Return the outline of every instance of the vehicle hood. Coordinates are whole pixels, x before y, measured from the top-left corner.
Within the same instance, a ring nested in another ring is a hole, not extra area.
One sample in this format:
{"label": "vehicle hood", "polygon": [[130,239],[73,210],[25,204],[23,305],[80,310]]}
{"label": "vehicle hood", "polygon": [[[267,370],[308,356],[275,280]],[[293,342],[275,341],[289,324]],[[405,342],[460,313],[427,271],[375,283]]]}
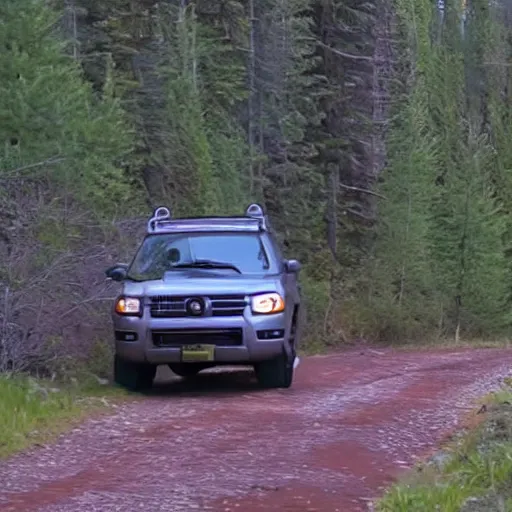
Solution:
{"label": "vehicle hood", "polygon": [[283,288],[278,275],[260,277],[234,276],[230,274],[226,274],[207,271],[194,272],[194,275],[180,272],[179,277],[174,270],[172,276],[166,275],[163,279],[141,282],[125,281],[122,292],[127,295],[140,296],[175,295],[182,296],[187,295],[201,295],[250,294],[265,292],[274,292],[283,293]]}

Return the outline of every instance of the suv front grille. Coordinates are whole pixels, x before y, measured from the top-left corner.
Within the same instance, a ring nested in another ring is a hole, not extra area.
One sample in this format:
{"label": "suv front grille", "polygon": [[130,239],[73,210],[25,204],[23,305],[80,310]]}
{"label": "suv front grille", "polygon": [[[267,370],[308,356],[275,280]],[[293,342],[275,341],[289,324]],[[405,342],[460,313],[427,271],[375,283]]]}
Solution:
{"label": "suv front grille", "polygon": [[209,297],[212,304],[212,316],[241,316],[246,306],[245,295],[226,295],[224,296],[213,296]]}
{"label": "suv front grille", "polygon": [[[150,317],[159,318],[185,317],[189,315],[186,310],[186,302],[189,297],[177,296],[156,296],[150,298]],[[211,300],[212,312],[212,316],[242,316],[246,305],[245,295],[213,295],[205,298]]]}
{"label": "suv front grille", "polygon": [[183,317],[187,316],[186,307],[186,297],[160,296],[156,296],[150,298],[150,313],[152,317],[160,318],[163,317]]}
{"label": "suv front grille", "polygon": [[178,347],[183,345],[196,344],[209,344],[219,346],[237,346],[242,345],[243,339],[243,332],[241,328],[232,328],[228,329],[177,329],[153,330],[152,335],[153,345],[160,347]]}

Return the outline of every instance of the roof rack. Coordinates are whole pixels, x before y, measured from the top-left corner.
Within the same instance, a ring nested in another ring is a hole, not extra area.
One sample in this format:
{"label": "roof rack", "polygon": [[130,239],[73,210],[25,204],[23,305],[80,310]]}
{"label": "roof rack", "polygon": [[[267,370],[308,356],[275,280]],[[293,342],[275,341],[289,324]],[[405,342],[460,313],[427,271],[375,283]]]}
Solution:
{"label": "roof rack", "polygon": [[163,221],[167,220],[171,220],[172,216],[170,209],[166,207],[162,206],[156,208],[152,216],[148,222],[147,230],[149,234],[157,229],[157,224]]}
{"label": "roof rack", "polygon": [[173,219],[171,211],[168,207],[161,206],[155,209],[152,216],[149,220],[147,226],[147,234],[179,232],[201,232],[224,231],[252,232],[265,231],[269,230],[269,224],[267,216],[265,215],[262,207],[256,203],[248,205],[244,216],[206,217],[180,218]]}
{"label": "roof rack", "polygon": [[256,203],[251,203],[247,208],[245,214],[246,217],[257,219],[261,222],[261,229],[266,232],[269,228],[268,217],[264,213],[263,209],[260,205]]}

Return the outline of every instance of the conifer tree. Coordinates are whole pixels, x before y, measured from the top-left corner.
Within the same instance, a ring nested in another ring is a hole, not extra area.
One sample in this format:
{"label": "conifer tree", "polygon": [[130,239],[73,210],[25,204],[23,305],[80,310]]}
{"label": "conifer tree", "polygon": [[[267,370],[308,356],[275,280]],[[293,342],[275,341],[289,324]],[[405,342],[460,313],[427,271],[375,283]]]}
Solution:
{"label": "conifer tree", "polygon": [[[430,88],[432,92],[430,103],[435,128],[440,142],[442,182],[434,197],[432,238],[434,245],[434,262],[439,289],[443,297],[445,314],[444,319],[445,328],[458,339],[461,329],[471,333],[499,331],[508,322],[504,307],[507,296],[508,271],[504,250],[505,220],[491,181],[493,164],[492,151],[486,129],[485,75],[483,69],[486,40],[484,36],[486,10],[479,9],[478,15],[473,13],[468,17],[465,29],[461,30],[461,12],[452,4],[448,4],[452,11],[446,22],[445,30],[447,35],[445,45],[436,50],[435,73],[431,74]],[[473,10],[479,6],[475,2]]]}
{"label": "conifer tree", "polygon": [[438,286],[444,298],[444,327],[447,333],[459,338],[461,330],[472,334],[499,333],[511,320],[506,308],[509,273],[504,250],[505,218],[494,196],[493,188],[489,179],[489,166],[492,161],[490,149],[485,136],[475,136],[473,131],[469,136],[465,149],[466,157],[447,174],[444,184],[434,203],[434,224],[432,234],[434,245],[434,260]]}
{"label": "conifer tree", "polygon": [[432,66],[429,32],[432,10],[428,1],[412,3],[400,1],[397,5],[404,37],[404,52],[411,51],[411,72],[401,79],[412,89],[412,93],[396,106],[396,115],[388,142],[389,166],[382,174],[383,184],[378,191],[386,198],[381,201],[379,209],[379,226],[370,279],[370,307],[376,313],[378,329],[382,334],[400,339],[420,336],[428,329],[435,329],[438,300],[433,277],[430,236],[431,226],[430,209],[438,163],[437,141],[432,130],[429,108],[429,93],[426,78]]}
{"label": "conifer tree", "polygon": [[203,23],[193,4],[184,6],[164,8],[160,11],[161,29],[166,42],[166,56],[162,70],[168,94],[165,100],[167,112],[166,130],[161,158],[163,167],[169,169],[164,179],[168,185],[169,197],[179,213],[235,212],[245,204],[246,155],[244,138],[240,128],[232,119],[232,109],[245,98],[244,83],[245,69],[231,43],[222,40],[222,30]]}
{"label": "conifer tree", "polygon": [[256,46],[257,60],[254,95],[257,99],[258,108],[253,113],[254,140],[258,156],[255,163],[263,200],[269,210],[275,212],[275,225],[287,238],[291,248],[307,264],[309,260],[310,250],[318,238],[323,238],[322,228],[323,206],[326,198],[322,191],[325,185],[323,176],[315,166],[314,159],[317,155],[316,137],[323,115],[319,105],[326,92],[322,73],[318,70],[319,60],[316,54],[317,40],[313,30],[312,6],[310,0],[266,0],[258,3],[259,29],[256,34]]}
{"label": "conifer tree", "polygon": [[[0,27],[0,138],[4,149],[0,157],[4,163],[0,174],[8,172],[8,168],[19,168],[39,162],[50,161],[51,165],[32,168],[24,173],[24,177],[44,176],[52,186],[60,188],[59,197],[69,193],[77,200],[96,207],[98,213],[115,212],[120,201],[130,198],[130,188],[122,171],[117,165],[130,150],[129,128],[117,99],[110,94],[105,94],[101,100],[94,96],[90,86],[83,80],[78,63],[64,53],[64,43],[56,39],[55,28],[59,15],[37,0],[6,0],[0,4],[0,17],[3,21]],[[22,177],[16,173],[10,177],[14,179]]]}

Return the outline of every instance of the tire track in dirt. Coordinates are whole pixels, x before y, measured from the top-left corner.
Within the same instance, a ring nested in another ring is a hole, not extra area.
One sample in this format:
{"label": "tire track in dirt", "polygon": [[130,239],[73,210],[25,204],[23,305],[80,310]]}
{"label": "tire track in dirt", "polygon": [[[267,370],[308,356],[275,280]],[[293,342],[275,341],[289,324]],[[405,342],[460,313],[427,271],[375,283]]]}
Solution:
{"label": "tire track in dirt", "polygon": [[306,358],[298,369],[294,386],[288,390],[258,391],[251,372],[204,373],[194,384],[176,380],[159,383],[151,395],[142,400],[122,405],[113,415],[90,420],[59,439],[54,445],[33,450],[0,463],[0,512],[78,512],[143,510],[150,512],[204,510],[218,511],[255,510],[356,512],[367,510],[366,500],[374,497],[402,471],[413,464],[417,457],[428,452],[458,425],[460,418],[474,407],[474,399],[497,387],[512,367],[512,350],[475,350],[413,352],[352,350],[341,354]]}

